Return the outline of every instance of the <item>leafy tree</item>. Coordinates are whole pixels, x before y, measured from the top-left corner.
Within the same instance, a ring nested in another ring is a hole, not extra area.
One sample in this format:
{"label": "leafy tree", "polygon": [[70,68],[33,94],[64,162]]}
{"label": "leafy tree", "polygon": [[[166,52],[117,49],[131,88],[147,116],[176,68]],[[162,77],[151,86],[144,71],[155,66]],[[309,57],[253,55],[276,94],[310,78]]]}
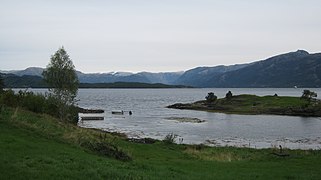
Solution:
{"label": "leafy tree", "polygon": [[309,90],[304,90],[302,95],[301,98],[309,100],[315,99],[317,97],[317,93],[314,92]]}
{"label": "leafy tree", "polygon": [[57,101],[58,112],[61,120],[70,120],[68,116],[68,109],[74,105],[76,96],[78,91],[79,82],[76,73],[75,68],[69,56],[63,47],[61,47],[56,51],[54,55],[51,56],[50,62],[47,66],[46,70],[44,70],[43,75],[44,79],[50,87],[49,89],[50,95],[54,97]]}
{"label": "leafy tree", "polygon": [[226,94],[226,99],[229,100],[231,99],[233,95],[231,91],[227,91],[229,92]]}
{"label": "leafy tree", "polygon": [[212,103],[210,102],[215,102],[217,100],[217,96],[216,95],[215,96],[213,92],[209,92],[207,96],[205,97],[207,101],[207,102]]}

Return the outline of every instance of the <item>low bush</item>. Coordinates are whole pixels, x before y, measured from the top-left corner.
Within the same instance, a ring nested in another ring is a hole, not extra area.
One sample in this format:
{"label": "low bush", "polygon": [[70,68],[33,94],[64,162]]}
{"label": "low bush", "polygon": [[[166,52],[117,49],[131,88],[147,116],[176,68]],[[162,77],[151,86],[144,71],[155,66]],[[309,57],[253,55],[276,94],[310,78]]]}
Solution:
{"label": "low bush", "polygon": [[121,150],[116,146],[111,144],[106,144],[106,142],[94,142],[86,141],[85,143],[81,144],[81,146],[88,149],[101,155],[113,157],[119,160],[125,161],[129,161],[132,160],[130,156]]}
{"label": "low bush", "polygon": [[0,100],[0,104],[6,105],[11,107],[15,107],[18,106],[19,102],[18,96],[16,96],[13,90],[6,90],[1,93]]}
{"label": "low bush", "polygon": [[44,109],[46,102],[46,98],[43,96],[39,94],[34,94],[33,92],[21,91],[21,89],[18,93],[19,106],[23,107],[24,108],[33,112],[40,113],[45,113]]}
{"label": "low bush", "polygon": [[166,135],[163,141],[163,142],[167,144],[171,144],[175,143],[177,136],[176,134],[170,133]]}
{"label": "low bush", "polygon": [[[43,113],[48,114],[54,117],[59,117],[58,110],[58,100],[49,94],[41,95],[43,94],[36,94],[32,92],[20,90],[17,94],[12,90],[6,90],[1,93],[0,98],[0,104],[11,107],[15,108],[16,107],[20,107],[27,110],[37,113]],[[67,106],[66,112],[68,112],[67,116],[65,120],[72,123],[77,123],[78,121],[78,108],[74,106]]]}
{"label": "low bush", "polygon": [[212,92],[209,92],[207,96],[205,98],[208,103],[212,103],[216,101],[217,100],[217,96]]}
{"label": "low bush", "polygon": [[230,91],[229,90],[225,97],[227,100],[231,100],[233,96],[232,92]]}

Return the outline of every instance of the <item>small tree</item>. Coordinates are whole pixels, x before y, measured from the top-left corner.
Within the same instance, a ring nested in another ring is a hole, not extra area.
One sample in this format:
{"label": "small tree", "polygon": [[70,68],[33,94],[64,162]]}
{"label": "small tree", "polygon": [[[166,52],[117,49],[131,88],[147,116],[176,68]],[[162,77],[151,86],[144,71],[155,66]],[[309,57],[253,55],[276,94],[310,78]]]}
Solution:
{"label": "small tree", "polygon": [[67,120],[68,110],[70,106],[74,105],[76,94],[77,96],[79,82],[76,73],[75,68],[69,56],[63,47],[61,47],[56,51],[54,55],[51,56],[50,62],[47,66],[46,70],[44,70],[43,75],[44,79],[49,86],[49,91],[51,96],[52,95],[57,101],[58,110],[59,116],[61,120]]}
{"label": "small tree", "polygon": [[309,100],[309,101],[316,98],[317,97],[317,93],[314,92],[309,90],[304,90],[302,95],[301,98]]}
{"label": "small tree", "polygon": [[215,96],[213,92],[209,92],[207,96],[205,97],[207,102],[212,103],[210,102],[215,102],[217,100],[217,96],[216,95]]}
{"label": "small tree", "polygon": [[229,100],[233,97],[231,96],[233,96],[231,91],[228,91],[227,95],[226,93],[226,99]]}

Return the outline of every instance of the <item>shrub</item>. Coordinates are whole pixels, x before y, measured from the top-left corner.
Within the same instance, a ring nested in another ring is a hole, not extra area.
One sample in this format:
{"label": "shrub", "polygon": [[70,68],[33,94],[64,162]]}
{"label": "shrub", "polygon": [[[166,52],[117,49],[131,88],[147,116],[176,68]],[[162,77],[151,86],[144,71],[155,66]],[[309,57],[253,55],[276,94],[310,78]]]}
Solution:
{"label": "shrub", "polygon": [[53,116],[56,117],[58,112],[58,103],[56,99],[57,98],[55,98],[50,94],[45,94],[46,102],[44,107],[44,111],[48,114]]}
{"label": "shrub", "polygon": [[207,96],[205,97],[207,102],[212,103],[210,102],[215,102],[217,100],[217,96],[216,95],[215,96],[213,92],[209,92]]}
{"label": "shrub", "polygon": [[163,140],[163,142],[165,142],[167,144],[171,144],[175,143],[177,136],[176,134],[170,133],[168,134],[167,134]]}
{"label": "shrub", "polygon": [[230,100],[232,97],[233,96],[231,91],[227,91],[229,92],[227,93],[225,98],[228,100]]}
{"label": "shrub", "polygon": [[[44,95],[40,94],[36,94],[32,92],[25,91],[21,91],[21,89],[16,95],[13,90],[5,90],[0,96],[0,102],[1,106],[5,105],[11,107],[18,107],[18,106],[27,110],[37,113],[43,113],[48,114],[54,117],[59,118],[58,107],[58,100],[49,94]],[[73,123],[77,123],[78,121],[78,109],[76,106],[72,105],[67,105],[69,106],[65,106],[66,115],[66,119],[69,122]]]}
{"label": "shrub", "polygon": [[310,101],[311,100],[316,98],[317,97],[317,93],[314,92],[309,90],[304,90],[301,97],[302,99],[306,99]]}
{"label": "shrub", "polygon": [[32,92],[28,92],[19,90],[21,91],[18,92],[19,106],[20,106],[28,110],[38,113],[45,113],[44,108],[46,101],[45,97],[43,95],[39,94],[35,94]]}
{"label": "shrub", "polygon": [[4,85],[4,81],[1,75],[0,76],[0,95],[2,93],[5,86]]}
{"label": "shrub", "polygon": [[93,142],[87,141],[82,144],[81,145],[81,146],[89,149],[90,150],[102,155],[116,158],[116,159],[124,161],[129,161],[133,159],[127,154],[123,151],[118,148],[117,146],[110,144],[109,144],[105,142]]}
{"label": "shrub", "polygon": [[15,94],[13,90],[6,90],[5,92],[4,90],[2,94],[1,92],[1,96],[0,100],[1,104],[3,104],[11,107],[15,107],[19,104],[18,100],[19,101],[18,97]]}

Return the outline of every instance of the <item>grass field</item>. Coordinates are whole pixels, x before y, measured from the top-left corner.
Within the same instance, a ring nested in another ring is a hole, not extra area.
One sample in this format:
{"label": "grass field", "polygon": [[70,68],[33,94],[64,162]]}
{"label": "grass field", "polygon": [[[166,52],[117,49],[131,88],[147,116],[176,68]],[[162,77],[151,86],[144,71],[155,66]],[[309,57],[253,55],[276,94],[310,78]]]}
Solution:
{"label": "grass field", "polygon": [[63,123],[49,116],[16,109],[4,109],[0,116],[0,179],[321,179],[321,151],[284,150],[290,156],[280,157],[273,154],[277,149],[266,149],[262,150],[235,148],[228,147],[212,148],[199,145],[184,145],[168,144],[158,141],[153,144],[142,144],[127,141],[124,137],[113,135],[96,130],[85,129],[69,124]]}

